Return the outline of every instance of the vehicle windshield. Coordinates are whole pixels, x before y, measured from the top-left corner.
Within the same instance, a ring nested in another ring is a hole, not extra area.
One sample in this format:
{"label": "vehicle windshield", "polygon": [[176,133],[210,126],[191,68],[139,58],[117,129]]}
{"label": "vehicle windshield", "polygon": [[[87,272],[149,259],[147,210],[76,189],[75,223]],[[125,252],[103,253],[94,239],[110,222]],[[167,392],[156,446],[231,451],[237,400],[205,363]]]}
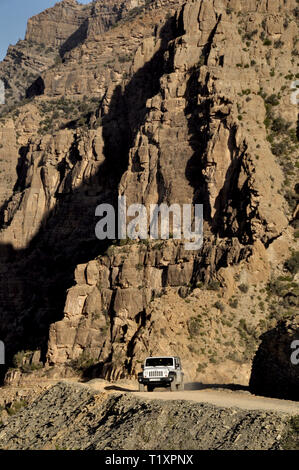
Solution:
{"label": "vehicle windshield", "polygon": [[146,363],[145,366],[148,367],[167,366],[173,366],[173,358],[169,357],[171,358],[150,358],[146,359]]}

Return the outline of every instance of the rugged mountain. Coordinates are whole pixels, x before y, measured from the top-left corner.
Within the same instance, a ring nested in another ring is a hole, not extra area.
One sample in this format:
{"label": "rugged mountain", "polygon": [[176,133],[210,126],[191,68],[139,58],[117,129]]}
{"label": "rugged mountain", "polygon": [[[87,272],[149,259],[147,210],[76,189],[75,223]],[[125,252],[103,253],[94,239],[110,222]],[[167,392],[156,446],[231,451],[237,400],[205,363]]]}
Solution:
{"label": "rugged mountain", "polygon": [[[5,341],[9,360],[20,368],[7,374],[7,380],[20,380],[20,370],[34,368],[37,350],[44,367],[43,372],[53,376],[72,374],[74,368],[113,379],[136,374],[145,353],[181,354],[189,378],[213,382],[248,383],[252,359],[259,343],[259,335],[274,327],[279,319],[296,314],[298,256],[291,251],[296,249],[298,166],[297,106],[291,99],[298,63],[298,7],[295,0],[256,1],[226,0],[160,1],[139,5],[95,2],[85,7],[65,1],[30,21],[27,34],[40,42],[39,33],[42,29],[52,46],[62,50],[63,62],[40,70],[40,75],[27,92],[30,101],[4,113],[0,127],[0,134],[9,136],[3,153],[11,163],[11,174],[0,174],[3,193],[1,244],[1,337]],[[141,202],[148,208],[151,203],[204,203],[204,244],[201,250],[187,251],[178,240],[101,242],[95,238],[95,207],[104,201],[116,205],[118,195],[126,195],[128,204]],[[56,26],[57,14],[69,27]],[[62,29],[71,36],[61,37]],[[72,15],[59,15],[69,9]]]}
{"label": "rugged mountain", "polygon": [[143,4],[143,0],[130,0],[125,2],[118,0],[108,0],[104,2],[97,0],[86,5],[81,4],[74,0],[64,0],[59,2],[53,7],[29,19],[25,39],[19,40],[17,44],[9,46],[6,57],[0,65],[0,78],[4,81],[6,88],[6,106],[3,111],[5,112],[22,99],[29,98],[37,87],[29,88],[38,78],[42,72],[56,65],[62,61],[65,53],[82,43],[88,38],[95,37],[105,32],[127,12],[138,5]]}

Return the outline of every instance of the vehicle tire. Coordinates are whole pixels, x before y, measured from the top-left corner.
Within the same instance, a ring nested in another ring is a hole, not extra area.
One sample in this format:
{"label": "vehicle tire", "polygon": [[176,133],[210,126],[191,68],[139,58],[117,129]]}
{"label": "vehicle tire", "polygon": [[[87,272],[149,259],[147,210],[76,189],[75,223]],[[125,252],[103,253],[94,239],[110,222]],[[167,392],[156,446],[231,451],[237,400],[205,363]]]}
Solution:
{"label": "vehicle tire", "polygon": [[170,387],[171,391],[176,391],[177,389],[177,385],[175,381],[171,382],[171,383]]}
{"label": "vehicle tire", "polygon": [[139,392],[144,392],[145,391],[145,387],[144,384],[140,383],[139,384]]}
{"label": "vehicle tire", "polygon": [[147,389],[148,392],[152,392],[154,388],[155,387],[149,385],[148,384]]}

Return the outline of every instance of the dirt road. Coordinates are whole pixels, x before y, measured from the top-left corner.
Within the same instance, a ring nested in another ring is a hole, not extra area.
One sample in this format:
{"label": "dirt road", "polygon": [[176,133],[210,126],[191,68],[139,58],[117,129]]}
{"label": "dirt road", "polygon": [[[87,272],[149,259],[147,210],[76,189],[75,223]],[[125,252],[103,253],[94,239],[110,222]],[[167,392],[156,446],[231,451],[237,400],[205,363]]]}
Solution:
{"label": "dirt road", "polygon": [[149,393],[143,392],[137,392],[136,395],[146,398],[153,398],[167,400],[188,400],[198,402],[208,403],[223,407],[236,407],[249,410],[268,410],[293,414],[299,414],[299,403],[283,400],[261,397],[235,392],[230,392],[204,389],[206,390],[187,391],[180,392],[158,391]]}
{"label": "dirt road", "polygon": [[213,404],[220,407],[226,407],[230,408],[235,407],[247,410],[266,410],[286,413],[294,415],[299,414],[299,403],[291,401],[255,396],[246,391],[236,391],[211,388],[203,388],[201,384],[195,385],[190,383],[185,384],[186,391],[171,392],[165,389],[157,389],[152,392],[138,392],[135,385],[131,383],[121,385],[108,383],[101,380],[95,379],[85,384],[97,390],[107,392],[128,392],[133,393],[138,397],[149,399],[174,400],[179,400],[194,401],[198,403],[206,403]]}

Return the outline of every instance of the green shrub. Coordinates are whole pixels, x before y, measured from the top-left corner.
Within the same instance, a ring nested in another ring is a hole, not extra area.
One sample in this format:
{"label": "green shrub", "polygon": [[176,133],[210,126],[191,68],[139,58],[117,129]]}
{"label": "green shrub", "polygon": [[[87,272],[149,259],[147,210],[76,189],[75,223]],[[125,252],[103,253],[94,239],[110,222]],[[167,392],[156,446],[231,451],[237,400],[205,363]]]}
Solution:
{"label": "green shrub", "polygon": [[230,299],[229,302],[229,306],[232,308],[237,308],[238,306],[238,300],[236,299]]}
{"label": "green shrub", "polygon": [[291,123],[286,121],[285,119],[281,117],[278,117],[273,120],[271,128],[274,132],[279,133],[286,133],[291,125]]}
{"label": "green shrub", "polygon": [[272,45],[272,41],[268,38],[264,39],[263,45],[264,44],[265,46],[269,46]]}
{"label": "green shrub", "polygon": [[293,274],[295,274],[298,272],[299,264],[299,251],[295,251],[292,255],[285,263],[285,268]]}
{"label": "green shrub", "polygon": [[28,404],[25,400],[22,400],[15,402],[11,405],[13,406],[7,407],[5,408],[7,412],[10,416],[12,416],[17,413],[23,408],[27,406]]}
{"label": "green shrub", "polygon": [[219,290],[220,286],[220,285],[219,281],[213,280],[211,281],[210,281],[207,287],[208,290],[215,290],[215,291]]}
{"label": "green shrub", "polygon": [[292,142],[296,144],[298,143],[298,139],[297,132],[295,128],[293,128],[288,130],[288,134]]}
{"label": "green shrub", "polygon": [[30,351],[20,351],[14,355],[12,360],[12,364],[14,368],[18,368],[19,369],[24,373],[28,373],[37,370],[41,369],[43,366],[42,362],[36,363],[31,363],[29,362],[31,354],[34,352]]}
{"label": "green shrub", "polygon": [[286,152],[288,148],[288,142],[284,140],[284,141],[279,142],[271,144],[271,152],[276,156],[280,156]]}
{"label": "green shrub", "polygon": [[78,357],[70,361],[70,365],[74,370],[78,372],[82,372],[91,367],[97,363],[97,359],[93,358],[87,353],[85,351]]}
{"label": "green shrub", "polygon": [[20,351],[14,355],[13,358],[12,363],[15,368],[20,368],[23,364],[24,359],[26,354],[25,351]]}
{"label": "green shrub", "polygon": [[214,357],[210,357],[209,360],[211,363],[216,364],[218,363],[217,359]]}
{"label": "green shrub", "polygon": [[202,328],[202,324],[200,319],[197,317],[192,317],[192,318],[188,320],[187,325],[188,331],[191,338],[192,338],[199,335]]}
{"label": "green shrub", "polygon": [[283,281],[282,282],[279,278],[277,279],[276,279],[269,281],[266,288],[269,295],[275,295],[279,297],[283,297],[283,296],[286,292],[286,287]]}
{"label": "green shrub", "polygon": [[242,283],[242,285],[241,283],[238,287],[241,292],[246,293],[247,293],[249,288],[247,284]]}
{"label": "green shrub", "polygon": [[225,309],[225,307],[220,301],[216,301],[218,302],[215,302],[214,307],[221,311],[222,313]]}
{"label": "green shrub", "polygon": [[265,99],[265,103],[271,105],[271,106],[275,106],[279,105],[279,96],[275,95],[277,94],[273,94],[269,96],[264,98]]}
{"label": "green shrub", "polygon": [[198,364],[197,368],[197,372],[199,372],[199,373],[205,370],[207,366],[206,364]]}
{"label": "green shrub", "polygon": [[251,32],[250,33],[248,32],[244,35],[243,39],[251,41],[253,38],[258,32],[257,28],[256,30],[254,30]]}

